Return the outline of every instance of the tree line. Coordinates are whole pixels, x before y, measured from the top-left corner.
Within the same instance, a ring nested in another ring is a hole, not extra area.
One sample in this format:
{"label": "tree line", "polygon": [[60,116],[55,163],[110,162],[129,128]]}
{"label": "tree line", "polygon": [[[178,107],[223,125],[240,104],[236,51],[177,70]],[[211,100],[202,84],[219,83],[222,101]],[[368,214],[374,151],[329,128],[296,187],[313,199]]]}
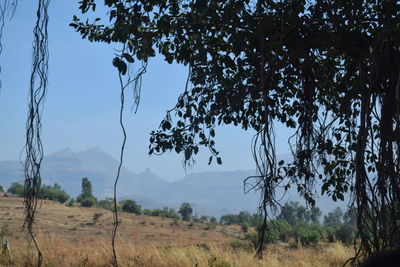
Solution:
{"label": "tree line", "polygon": [[[38,199],[51,200],[66,204],[68,206],[80,205],[82,207],[96,207],[105,209],[111,211],[113,210],[113,198],[108,198],[99,200],[93,195],[91,182],[87,177],[83,177],[81,184],[81,193],[76,198],[72,198],[62,189],[60,185],[56,183],[52,186],[48,185],[42,185],[39,190],[38,195]],[[161,209],[148,209],[146,208],[142,209],[141,205],[134,200],[130,199],[125,199],[118,202],[117,209],[120,211],[132,213],[139,215],[143,215],[163,217],[177,219],[182,219],[186,221],[205,222],[211,222],[215,223],[217,221],[215,217],[201,216],[199,219],[197,216],[193,216],[193,209],[191,204],[186,202],[182,203],[178,211],[173,208],[167,207],[166,206]],[[24,197],[26,193],[23,185],[17,182],[13,182],[7,190],[6,192],[20,197]],[[3,188],[0,184],[0,192],[4,192]]]}
{"label": "tree line", "polygon": [[[295,240],[298,244],[305,245],[316,245],[321,242],[331,242],[340,241],[347,245],[352,244],[357,230],[356,223],[356,215],[354,209],[348,209],[345,213],[338,207],[324,216],[321,223],[322,211],[316,206],[308,209],[297,202],[288,202],[282,206],[279,215],[275,218],[268,221],[267,225],[267,229],[264,241],[268,243],[287,242]],[[226,214],[221,217],[220,223],[228,225],[235,224],[241,226],[243,232],[248,232],[250,226],[258,230],[262,224],[262,218],[257,214],[251,214],[247,211],[242,211],[238,214]],[[245,238],[256,244],[259,237],[257,233],[247,233]]]}
{"label": "tree line", "polygon": [[[55,183],[53,186],[49,185],[42,185],[40,188],[38,192],[38,198],[41,199],[57,201],[57,202],[64,203],[70,199],[70,196],[63,190],[59,184]],[[26,193],[23,185],[17,182],[13,182],[7,190],[7,194],[8,193],[16,195],[20,197],[24,197]],[[1,186],[0,188],[0,192],[3,192],[4,190]]]}
{"label": "tree line", "polygon": [[[322,241],[333,242],[337,240],[350,245],[354,239],[357,228],[356,225],[356,218],[354,209],[349,209],[344,213],[341,208],[337,208],[323,216],[323,219],[321,223],[322,212],[319,207],[314,206],[309,209],[297,202],[288,202],[282,206],[278,216],[268,222],[265,242],[272,243],[283,242],[287,242],[292,239],[303,245],[315,245]],[[82,207],[95,207],[113,211],[113,199],[109,198],[98,200],[93,194],[92,189],[92,185],[89,179],[86,177],[82,179],[81,192],[76,198],[71,198],[56,182],[53,186],[47,185],[43,185],[40,189],[38,195],[39,199],[53,200],[71,206],[79,205]],[[202,216],[198,217],[193,215],[193,208],[191,204],[186,202],[182,203],[178,211],[173,208],[167,207],[152,209],[143,208],[135,200],[129,199],[125,199],[118,202],[117,208],[120,211],[141,215],[154,216],[204,223],[209,223],[214,224],[218,223],[216,217]],[[220,217],[219,224],[231,225],[240,225],[243,232],[247,233],[245,237],[252,242],[256,243],[258,239],[258,233],[248,233],[251,226],[258,231],[262,224],[262,219],[259,214],[252,214],[247,211],[242,211],[237,214],[226,214]],[[22,197],[25,195],[24,188],[20,183],[13,182],[6,192]],[[4,188],[0,186],[0,192],[4,192]]]}

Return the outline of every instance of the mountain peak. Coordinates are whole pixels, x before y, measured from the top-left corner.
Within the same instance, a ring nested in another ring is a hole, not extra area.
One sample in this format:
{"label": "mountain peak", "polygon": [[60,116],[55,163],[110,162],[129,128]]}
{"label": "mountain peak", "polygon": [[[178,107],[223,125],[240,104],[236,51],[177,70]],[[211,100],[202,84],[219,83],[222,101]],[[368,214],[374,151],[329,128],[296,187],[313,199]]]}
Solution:
{"label": "mountain peak", "polygon": [[104,153],[102,154],[107,153],[105,152],[98,147],[92,147],[87,150],[82,153]]}
{"label": "mountain peak", "polygon": [[148,167],[141,173],[152,173],[151,169]]}
{"label": "mountain peak", "polygon": [[51,154],[48,156],[55,157],[72,157],[76,155],[70,148],[64,148]]}

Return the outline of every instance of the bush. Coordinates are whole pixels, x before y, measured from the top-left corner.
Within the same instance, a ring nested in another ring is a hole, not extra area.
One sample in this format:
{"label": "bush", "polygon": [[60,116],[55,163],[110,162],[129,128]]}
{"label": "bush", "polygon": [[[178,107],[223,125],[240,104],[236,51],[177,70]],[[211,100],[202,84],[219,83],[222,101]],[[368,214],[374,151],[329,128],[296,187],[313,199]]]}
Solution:
{"label": "bush", "polygon": [[113,199],[111,198],[105,198],[107,199],[98,201],[96,206],[100,208],[102,208],[106,210],[112,211],[113,209]]}
{"label": "bush", "polygon": [[192,220],[191,219],[193,210],[191,205],[190,204],[185,202],[186,203],[182,203],[178,212],[180,214],[181,214],[183,220],[188,221]]}
{"label": "bush", "polygon": [[[65,203],[70,197],[56,182],[54,186],[46,185],[41,186],[38,192],[37,197],[40,199],[52,200],[57,201],[61,203]],[[11,184],[12,185],[8,188],[7,192],[10,193],[23,197],[25,193],[24,192],[24,186],[19,183],[15,182]]]}
{"label": "bush", "polygon": [[258,234],[256,233],[248,233],[246,234],[245,234],[244,238],[252,243],[254,247],[257,247],[258,241]]}
{"label": "bush", "polygon": [[180,217],[176,211],[174,210],[176,209],[170,208],[169,209],[166,207],[164,207],[164,211],[163,209],[164,215],[165,217],[170,218],[179,219]]}
{"label": "bush", "polygon": [[82,192],[76,199],[78,203],[81,203],[81,206],[84,207],[90,207],[94,206],[97,202],[97,200],[92,194],[92,187],[91,183],[87,177],[86,177],[82,179]]}
{"label": "bush", "polygon": [[295,236],[300,240],[303,245],[311,245],[315,246],[316,245],[321,241],[323,240],[323,235],[316,229],[314,229],[308,225],[304,224],[299,224],[301,225],[298,225],[295,231]]}
{"label": "bush", "polygon": [[69,207],[72,207],[75,202],[75,199],[73,198],[71,198],[67,203],[66,205]]}
{"label": "bush", "polygon": [[269,229],[274,229],[277,231],[279,236],[279,240],[283,242],[287,242],[290,236],[292,236],[293,233],[291,225],[286,222],[286,221],[279,219],[274,219],[276,220],[271,220],[268,224]]}
{"label": "bush", "polygon": [[82,207],[92,207],[96,204],[97,200],[97,199],[93,197],[89,197],[87,198],[81,199],[81,202],[80,203]]}
{"label": "bush", "polygon": [[141,213],[141,207],[133,200],[126,200],[122,201],[123,205],[122,206],[122,210],[125,212],[133,213],[137,215],[140,215]]}
{"label": "bush", "polygon": [[152,210],[148,209],[144,209],[143,212],[144,215],[151,216],[151,214]]}
{"label": "bush", "polygon": [[11,184],[7,191],[9,193],[17,195],[21,197],[25,196],[24,195],[24,186],[19,183],[15,182]]}
{"label": "bush", "polygon": [[64,190],[62,190],[60,186],[56,183],[55,183],[53,187],[48,185],[43,185],[39,190],[38,194],[38,198],[41,199],[52,200],[57,201],[61,203],[65,203],[70,197]]}
{"label": "bush", "polygon": [[0,184],[0,192],[4,192],[4,190],[2,186]]}
{"label": "bush", "polygon": [[245,224],[242,224],[241,229],[244,233],[247,233],[249,229],[249,225],[247,223],[243,223]]}
{"label": "bush", "polygon": [[265,241],[268,243],[275,243],[279,242],[280,233],[279,232],[276,228],[268,228],[265,237]]}
{"label": "bush", "polygon": [[336,236],[338,240],[347,245],[349,245],[353,243],[355,237],[355,233],[353,228],[351,226],[347,225],[340,225],[336,231]]}
{"label": "bush", "polygon": [[150,211],[150,215],[153,216],[161,216],[162,214],[162,210],[160,209],[154,209]]}

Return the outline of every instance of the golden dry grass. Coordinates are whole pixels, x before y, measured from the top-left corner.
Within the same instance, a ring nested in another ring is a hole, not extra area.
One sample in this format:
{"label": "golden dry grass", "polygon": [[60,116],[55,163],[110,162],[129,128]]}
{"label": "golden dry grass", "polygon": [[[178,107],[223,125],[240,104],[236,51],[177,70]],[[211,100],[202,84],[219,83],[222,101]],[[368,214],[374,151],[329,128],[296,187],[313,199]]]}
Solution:
{"label": "golden dry grass", "polygon": [[[290,249],[283,245],[268,246],[264,260],[255,260],[253,251],[238,249],[233,249],[230,245],[235,238],[203,224],[190,224],[186,222],[179,221],[179,225],[174,224],[173,220],[147,216],[136,216],[129,214],[121,213],[122,223],[118,233],[117,250],[121,266],[158,266],[162,267],[205,266],[225,267],[232,266],[297,266],[341,266],[352,254],[352,249],[345,247],[338,243],[325,245],[318,249],[308,248],[300,250]],[[112,214],[102,209],[91,208],[69,207],[49,201],[44,201],[40,210],[37,225],[37,236],[44,258],[44,266],[110,266],[111,260],[110,233],[112,222]],[[6,229],[6,236],[10,241],[15,266],[22,266],[29,263],[29,253],[33,250],[28,248],[25,235],[19,231],[23,221],[22,199],[16,198],[0,198],[0,227]],[[0,264],[6,265],[8,261],[0,256]],[[102,214],[96,221],[92,221],[95,213]],[[230,231],[237,231],[234,226]],[[199,246],[198,244],[208,244]]]}

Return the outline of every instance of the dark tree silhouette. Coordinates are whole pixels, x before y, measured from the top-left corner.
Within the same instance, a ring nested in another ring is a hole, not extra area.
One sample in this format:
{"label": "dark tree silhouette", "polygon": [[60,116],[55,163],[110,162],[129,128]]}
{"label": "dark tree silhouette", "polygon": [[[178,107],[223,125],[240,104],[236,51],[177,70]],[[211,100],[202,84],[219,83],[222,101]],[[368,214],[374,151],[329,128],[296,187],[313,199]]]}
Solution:
{"label": "dark tree silhouette", "polygon": [[178,212],[182,217],[182,219],[186,221],[190,221],[192,216],[193,210],[192,206],[188,203],[184,202],[186,203],[182,203]]}
{"label": "dark tree silhouette", "polygon": [[82,180],[82,192],[77,198],[77,202],[78,202],[84,207],[91,207],[95,205],[97,201],[97,199],[93,196],[92,191],[92,185],[88,178],[86,177],[85,176]]}
{"label": "dark tree silhouette", "polygon": [[[128,1],[107,0],[108,16],[103,25],[101,17],[92,22],[84,22],[75,16],[72,25],[83,37],[91,41],[123,43],[126,50],[112,62],[122,74],[126,74],[127,64],[137,60],[147,63],[148,59],[156,55],[156,50],[170,63],[175,62],[189,66],[188,83],[174,108],[168,112],[159,129],[151,134],[150,154],[173,150],[184,153],[186,162],[190,163],[201,145],[207,147],[211,153],[210,161],[214,158],[221,163],[214,139],[216,125],[235,124],[246,130],[251,127],[257,132],[253,144],[254,157],[257,165],[258,176],[248,180],[254,189],[260,189],[262,197],[260,207],[264,217],[260,240],[264,238],[267,215],[278,207],[273,193],[285,176],[291,179],[286,188],[295,183],[299,192],[313,205],[316,180],[322,185],[321,190],[336,200],[343,200],[345,191],[351,190],[357,213],[358,238],[362,241],[354,261],[360,261],[368,255],[397,247],[400,242],[399,220],[400,185],[399,181],[400,118],[399,39],[400,5],[397,1],[307,1],[301,0],[279,1],[266,0],[224,1],[150,1],[146,0]],[[274,124],[279,122],[297,131],[290,140],[294,157],[293,162],[276,162]],[[82,14],[95,9],[95,0],[83,0],[80,6]],[[257,252],[262,253],[262,241]],[[373,217],[375,223],[369,223]]]}
{"label": "dark tree silhouette", "polygon": [[141,213],[141,206],[136,203],[136,201],[132,200],[126,200],[124,201],[123,202],[122,207],[121,207],[123,211],[133,213],[137,215],[140,215]]}

